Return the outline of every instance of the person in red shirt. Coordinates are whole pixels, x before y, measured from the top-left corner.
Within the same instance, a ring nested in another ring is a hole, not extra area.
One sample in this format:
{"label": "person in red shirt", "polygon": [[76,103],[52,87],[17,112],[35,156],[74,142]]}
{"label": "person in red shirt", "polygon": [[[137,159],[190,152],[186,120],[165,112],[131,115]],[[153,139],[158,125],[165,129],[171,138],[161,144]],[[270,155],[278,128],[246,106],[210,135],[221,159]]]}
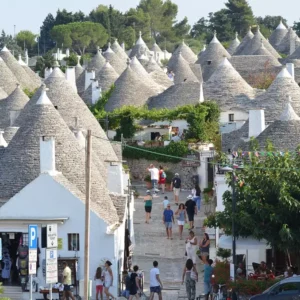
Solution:
{"label": "person in red shirt", "polygon": [[166,193],[165,192],[166,175],[166,174],[164,170],[163,166],[160,166],[159,169],[159,185],[160,185],[162,190],[162,194]]}

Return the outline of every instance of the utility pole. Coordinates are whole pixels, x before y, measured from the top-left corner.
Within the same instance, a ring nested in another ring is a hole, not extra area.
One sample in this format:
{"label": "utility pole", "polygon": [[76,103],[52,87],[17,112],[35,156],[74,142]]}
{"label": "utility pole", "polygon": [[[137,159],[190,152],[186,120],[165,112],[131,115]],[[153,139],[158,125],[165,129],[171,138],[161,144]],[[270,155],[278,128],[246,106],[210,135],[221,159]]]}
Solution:
{"label": "utility pole", "polygon": [[87,130],[86,145],[86,192],[85,215],[85,242],[84,265],[84,300],[88,300],[89,298],[89,256],[90,234],[90,207],[91,185],[91,159],[92,143],[92,139],[91,130]]}

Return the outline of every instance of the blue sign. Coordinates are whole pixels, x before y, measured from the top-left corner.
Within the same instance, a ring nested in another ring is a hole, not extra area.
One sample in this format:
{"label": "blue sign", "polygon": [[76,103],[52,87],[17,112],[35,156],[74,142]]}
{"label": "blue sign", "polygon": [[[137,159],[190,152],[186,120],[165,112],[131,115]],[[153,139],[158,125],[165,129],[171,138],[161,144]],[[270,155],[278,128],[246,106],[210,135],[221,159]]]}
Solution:
{"label": "blue sign", "polygon": [[29,234],[28,232],[29,238],[29,249],[37,249],[38,245],[37,246],[38,242],[37,243],[38,239],[38,226],[36,225],[29,225]]}

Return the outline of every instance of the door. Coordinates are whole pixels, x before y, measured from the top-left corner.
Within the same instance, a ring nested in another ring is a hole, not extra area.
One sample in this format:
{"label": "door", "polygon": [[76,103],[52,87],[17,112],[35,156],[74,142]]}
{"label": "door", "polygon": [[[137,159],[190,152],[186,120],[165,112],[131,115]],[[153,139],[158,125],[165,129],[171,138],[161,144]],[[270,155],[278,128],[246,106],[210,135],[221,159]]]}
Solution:
{"label": "door", "polygon": [[293,300],[300,299],[299,297],[300,295],[300,282],[285,282],[287,283],[280,284],[270,291],[268,299],[271,300]]}

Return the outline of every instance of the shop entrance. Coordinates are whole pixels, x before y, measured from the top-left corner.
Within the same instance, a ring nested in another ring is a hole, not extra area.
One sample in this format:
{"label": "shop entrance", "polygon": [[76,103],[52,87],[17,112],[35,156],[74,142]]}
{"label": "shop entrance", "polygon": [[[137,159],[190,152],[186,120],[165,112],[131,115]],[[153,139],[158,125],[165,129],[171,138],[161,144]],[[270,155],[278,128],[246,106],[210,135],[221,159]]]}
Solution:
{"label": "shop entrance", "polygon": [[4,285],[17,286],[21,286],[22,282],[23,284],[27,281],[28,267],[27,259],[28,253],[28,233],[12,232],[8,233],[4,232],[0,232],[0,236],[2,240],[2,259],[0,267],[0,281]]}

